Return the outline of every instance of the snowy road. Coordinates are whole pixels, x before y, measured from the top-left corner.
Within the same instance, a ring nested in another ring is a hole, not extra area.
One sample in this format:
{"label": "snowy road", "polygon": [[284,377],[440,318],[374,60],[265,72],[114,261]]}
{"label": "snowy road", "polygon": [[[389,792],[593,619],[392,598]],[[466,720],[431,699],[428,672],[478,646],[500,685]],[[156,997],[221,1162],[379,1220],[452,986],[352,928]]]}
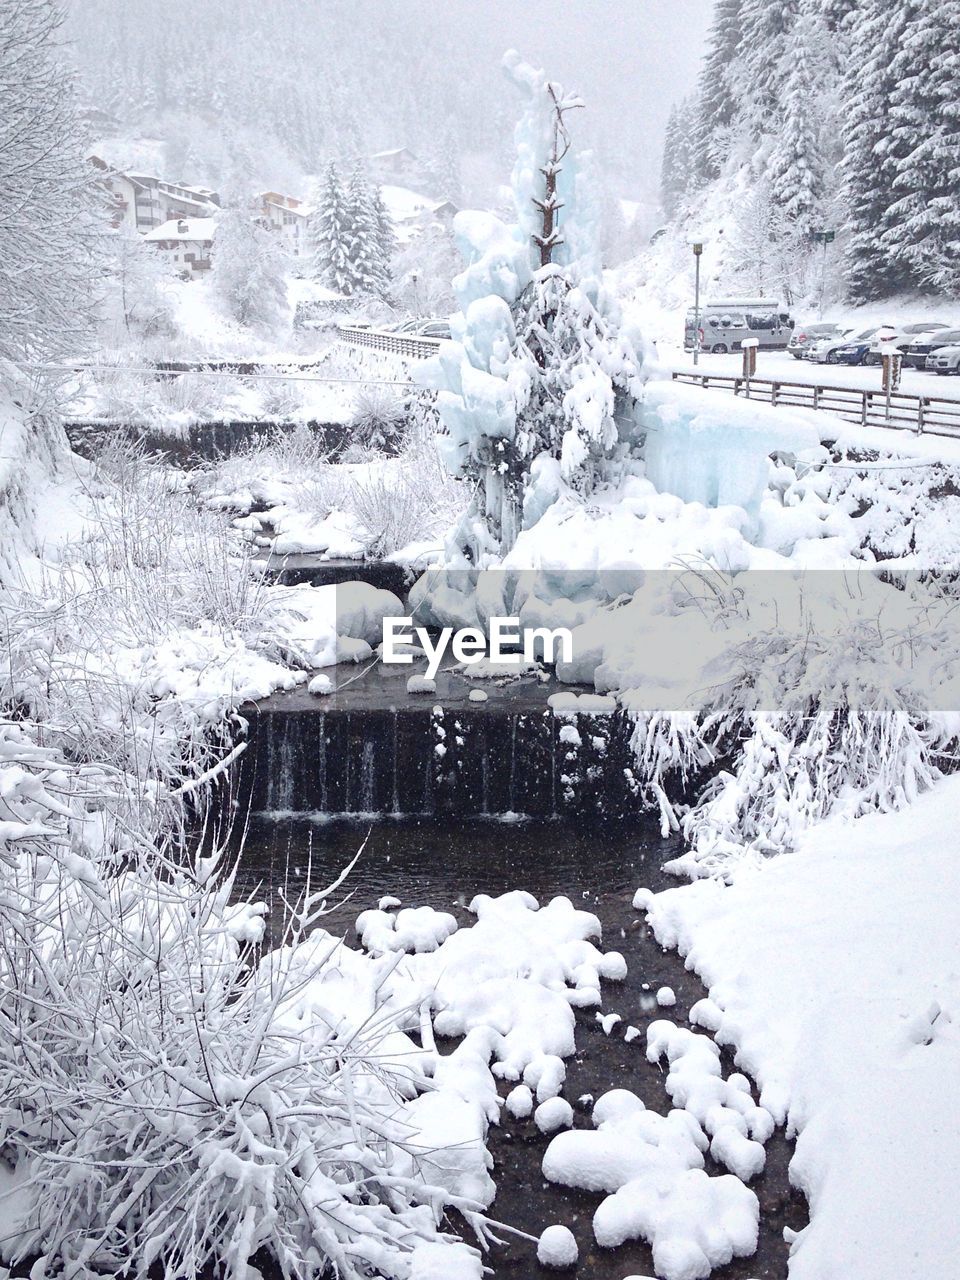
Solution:
{"label": "snowy road", "polygon": [[[758,356],[757,377],[816,386],[837,386],[862,390],[880,390],[882,384],[881,369],[877,367],[843,366],[819,364],[797,359],[785,352],[760,352]],[[742,372],[742,356],[738,352],[726,355],[701,354],[699,367],[694,368],[691,356],[680,348],[659,344],[660,363],[668,370],[734,376]],[[960,401],[960,377],[943,377],[923,371],[903,368],[900,391],[908,394],[944,398]]]}

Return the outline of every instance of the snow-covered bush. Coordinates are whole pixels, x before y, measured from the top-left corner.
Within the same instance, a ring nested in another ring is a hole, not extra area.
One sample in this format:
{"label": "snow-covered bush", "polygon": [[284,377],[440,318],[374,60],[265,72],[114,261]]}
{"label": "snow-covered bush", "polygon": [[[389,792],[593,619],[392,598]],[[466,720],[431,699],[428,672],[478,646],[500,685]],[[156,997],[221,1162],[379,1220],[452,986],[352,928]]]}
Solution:
{"label": "snow-covered bush", "polygon": [[40,1259],[43,1268],[85,1279],[137,1264],[178,1280],[214,1267],[239,1280],[259,1251],[289,1273],[311,1280],[336,1272],[346,1280],[379,1275],[408,1280],[419,1244],[447,1244],[450,1266],[466,1265],[472,1255],[439,1231],[440,1216],[453,1203],[469,1215],[481,1207],[429,1182],[400,1115],[404,1102],[428,1086],[412,1052],[401,1049],[393,1020],[376,1011],[359,1028],[312,998],[306,1023],[296,1014],[305,990],[341,946],[336,938],[305,957],[297,945],[320,918],[326,893],[305,894],[287,916],[283,949],[257,962],[263,909],[232,901],[232,876],[218,848],[190,857],[184,848],[158,846],[145,831],[126,826],[122,861],[108,852],[104,816],[130,785],[121,774],[71,765],[16,726],[0,722],[0,1091],[0,1160],[11,1167],[17,1202],[5,1211],[0,1257],[9,1262]]}
{"label": "snow-covered bush", "polygon": [[260,409],[264,416],[281,420],[299,419],[302,415],[304,404],[302,386],[294,379],[283,379],[275,377],[265,377],[252,384],[252,388],[259,397]]}
{"label": "snow-covered bush", "polygon": [[353,440],[367,447],[380,450],[395,450],[406,425],[407,409],[405,399],[392,388],[371,383],[361,387],[356,395],[350,429]]}

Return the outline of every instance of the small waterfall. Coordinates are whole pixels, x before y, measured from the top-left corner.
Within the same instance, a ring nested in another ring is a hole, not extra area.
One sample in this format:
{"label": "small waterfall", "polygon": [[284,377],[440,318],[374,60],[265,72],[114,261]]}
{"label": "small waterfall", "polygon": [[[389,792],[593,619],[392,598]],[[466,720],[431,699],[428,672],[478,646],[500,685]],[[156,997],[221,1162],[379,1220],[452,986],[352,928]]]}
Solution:
{"label": "small waterfall", "polygon": [[270,704],[249,713],[250,745],[243,768],[244,801],[256,811],[269,811],[419,815],[495,816],[511,812],[542,818],[573,816],[614,817],[637,813],[638,802],[631,780],[630,724],[622,715],[580,715],[571,720],[559,720],[547,709],[514,708],[506,698],[497,705],[458,705],[442,709],[410,699],[397,707],[323,707],[299,694],[284,704],[279,696]]}

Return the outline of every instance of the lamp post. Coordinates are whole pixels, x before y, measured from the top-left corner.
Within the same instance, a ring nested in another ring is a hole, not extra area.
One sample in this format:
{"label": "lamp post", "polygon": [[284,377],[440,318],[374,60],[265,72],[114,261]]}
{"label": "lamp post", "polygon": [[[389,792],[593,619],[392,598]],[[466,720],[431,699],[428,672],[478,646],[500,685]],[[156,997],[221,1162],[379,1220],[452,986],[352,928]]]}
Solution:
{"label": "lamp post", "polygon": [[698,366],[701,347],[701,322],[700,299],[700,267],[703,248],[703,242],[693,242],[692,248],[695,259],[695,328],[693,358],[694,365]]}
{"label": "lamp post", "polygon": [[821,276],[819,295],[818,318],[822,318],[825,287],[825,270],[827,250],[827,245],[833,242],[836,237],[836,231],[831,229],[822,229],[809,232],[811,241],[822,245]]}

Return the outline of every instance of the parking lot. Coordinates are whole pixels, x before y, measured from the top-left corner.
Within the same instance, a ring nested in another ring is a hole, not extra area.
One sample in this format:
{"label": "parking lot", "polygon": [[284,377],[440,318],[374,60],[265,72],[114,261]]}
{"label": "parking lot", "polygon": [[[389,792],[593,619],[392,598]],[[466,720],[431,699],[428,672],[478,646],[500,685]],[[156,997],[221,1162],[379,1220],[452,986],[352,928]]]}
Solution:
{"label": "parking lot", "polygon": [[[815,386],[839,386],[867,390],[880,390],[882,383],[882,371],[880,367],[819,364],[804,360],[798,360],[784,351],[759,351],[758,355],[756,377]],[[930,372],[910,369],[903,367],[900,390],[910,394],[960,400],[960,377],[942,377]],[[742,353],[719,355],[701,353],[698,373],[737,375],[742,371]],[[691,354],[680,347],[659,343],[660,361],[668,371],[693,371],[694,367]]]}

